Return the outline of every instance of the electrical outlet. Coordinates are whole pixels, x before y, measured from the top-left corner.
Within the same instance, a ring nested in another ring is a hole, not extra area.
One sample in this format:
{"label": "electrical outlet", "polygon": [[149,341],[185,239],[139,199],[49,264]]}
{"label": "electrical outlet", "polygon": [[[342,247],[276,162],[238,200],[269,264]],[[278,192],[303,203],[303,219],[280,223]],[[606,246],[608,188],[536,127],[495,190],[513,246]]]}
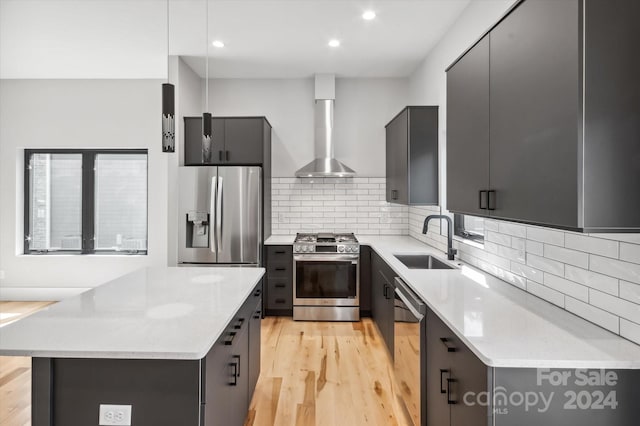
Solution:
{"label": "electrical outlet", "polygon": [[99,411],[99,426],[131,426],[131,421],[132,405],[113,405],[101,404]]}

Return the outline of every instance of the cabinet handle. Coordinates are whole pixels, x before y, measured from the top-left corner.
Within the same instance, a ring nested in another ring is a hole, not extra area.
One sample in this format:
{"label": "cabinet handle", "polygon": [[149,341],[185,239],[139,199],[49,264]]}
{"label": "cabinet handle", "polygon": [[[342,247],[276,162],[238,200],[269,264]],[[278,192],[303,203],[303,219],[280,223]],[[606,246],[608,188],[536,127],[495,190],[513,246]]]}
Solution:
{"label": "cabinet handle", "polygon": [[275,270],[278,271],[285,271],[288,269],[285,267],[276,267]]}
{"label": "cabinet handle", "polygon": [[253,296],[255,297],[259,297],[261,295],[262,291],[263,290],[260,289],[256,290]]}
{"label": "cabinet handle", "polygon": [[233,358],[236,359],[237,367],[237,373],[236,377],[240,377],[241,373],[240,364],[241,366],[241,356],[239,355],[233,355]]}
{"label": "cabinet handle", "polygon": [[275,251],[275,254],[284,254],[287,252],[283,250],[280,251]]}
{"label": "cabinet handle", "polygon": [[457,401],[451,399],[451,385],[452,381],[454,383],[458,380],[451,378],[447,378],[447,402],[449,405],[453,405],[457,403]]}
{"label": "cabinet handle", "polygon": [[230,156],[229,151],[225,151],[226,161],[230,161]]}
{"label": "cabinet handle", "polygon": [[483,210],[487,209],[488,205],[488,200],[487,202],[488,196],[488,191],[486,190],[480,190],[479,193],[479,209]]}
{"label": "cabinet handle", "polygon": [[441,342],[444,344],[447,349],[448,352],[455,352],[458,350],[453,346],[449,345],[449,344],[451,341],[450,339],[446,338],[440,338]]}
{"label": "cabinet handle", "polygon": [[235,332],[230,332],[224,342],[224,345],[228,346],[232,345],[236,334]]}
{"label": "cabinet handle", "polygon": [[223,159],[223,152],[221,149],[219,152],[219,161],[222,161]]}
{"label": "cabinet handle", "polygon": [[486,192],[488,193],[487,197],[488,201],[487,202],[488,206],[487,209],[490,210],[496,210],[496,198],[497,200],[496,191],[494,190],[490,190]]}
{"label": "cabinet handle", "polygon": [[440,392],[443,394],[447,392],[444,388],[443,385],[443,377],[444,373],[449,373],[449,370],[447,369],[440,369]]}
{"label": "cabinet handle", "polygon": [[234,329],[238,330],[241,329],[245,320],[244,318],[239,318],[237,323],[234,325]]}
{"label": "cabinet handle", "polygon": [[388,299],[387,292],[388,294],[388,287],[385,283],[383,286],[383,297],[384,295],[385,299]]}
{"label": "cabinet handle", "polygon": [[275,284],[275,287],[278,288],[285,288],[286,286],[286,285],[282,283]]}
{"label": "cabinet handle", "polygon": [[276,300],[275,298],[275,303],[278,304],[283,304],[287,301],[286,300],[281,298],[277,298]]}
{"label": "cabinet handle", "polygon": [[[239,363],[233,362],[228,365],[230,365],[232,369],[232,373],[233,381],[229,383],[232,386],[237,386],[238,382],[237,381],[238,376],[239,376],[238,372],[239,368]],[[234,358],[236,357],[235,355]]]}
{"label": "cabinet handle", "polygon": [[397,200],[398,198],[398,191],[396,190],[392,190],[391,192],[391,196],[392,200]]}
{"label": "cabinet handle", "polygon": [[261,310],[256,310],[258,311],[255,311],[253,318],[256,319],[260,319],[261,317]]}

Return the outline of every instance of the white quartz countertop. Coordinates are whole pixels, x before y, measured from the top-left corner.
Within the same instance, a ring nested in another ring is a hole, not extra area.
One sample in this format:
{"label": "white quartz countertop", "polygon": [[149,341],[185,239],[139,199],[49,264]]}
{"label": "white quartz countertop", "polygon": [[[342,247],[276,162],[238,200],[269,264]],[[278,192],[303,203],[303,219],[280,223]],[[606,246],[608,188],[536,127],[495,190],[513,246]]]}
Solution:
{"label": "white quartz countertop", "polygon": [[116,358],[139,359],[202,359],[223,332],[264,274],[263,268],[219,267],[156,267],[137,270],[93,289],[50,306],[26,318],[0,328],[0,355],[45,357]]}
{"label": "white quartz countertop", "polygon": [[[451,270],[430,270],[410,269],[395,258],[394,254],[431,254],[446,262],[445,254],[409,236],[356,236],[361,244],[370,246],[398,275],[457,335],[488,366],[510,368],[583,368],[640,369],[640,346],[635,344],[475,268],[458,261],[452,262],[458,268]],[[270,244],[292,244],[294,236],[278,236]]]}

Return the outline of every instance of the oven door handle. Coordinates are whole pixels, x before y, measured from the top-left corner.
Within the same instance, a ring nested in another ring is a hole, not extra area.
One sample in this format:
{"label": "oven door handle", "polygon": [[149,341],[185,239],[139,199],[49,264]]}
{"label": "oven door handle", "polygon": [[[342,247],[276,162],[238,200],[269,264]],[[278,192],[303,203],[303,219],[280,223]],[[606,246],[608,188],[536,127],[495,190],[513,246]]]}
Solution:
{"label": "oven door handle", "polygon": [[294,255],[294,261],[310,261],[331,262],[335,262],[337,261],[342,262],[346,262],[357,263],[359,259],[359,255],[348,255],[332,254],[328,255],[316,254],[311,255]]}

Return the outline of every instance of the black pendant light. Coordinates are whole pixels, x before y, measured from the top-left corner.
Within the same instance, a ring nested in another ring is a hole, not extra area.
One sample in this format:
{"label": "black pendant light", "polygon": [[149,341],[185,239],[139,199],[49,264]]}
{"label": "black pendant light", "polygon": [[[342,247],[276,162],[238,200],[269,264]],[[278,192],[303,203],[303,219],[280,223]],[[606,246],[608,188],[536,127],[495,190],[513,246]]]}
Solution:
{"label": "black pendant light", "polygon": [[[202,157],[203,163],[207,163],[211,162],[212,125],[212,115],[208,112],[203,112],[202,119]],[[209,0],[205,0],[206,4],[206,43],[205,66],[205,111],[209,111],[209,84],[208,77],[209,61],[208,57],[209,45]]]}
{"label": "black pendant light", "polygon": [[170,64],[169,55],[169,0],[167,0],[167,83],[162,83],[162,151],[171,153],[175,151],[175,89],[174,85],[169,83],[169,68]]}

